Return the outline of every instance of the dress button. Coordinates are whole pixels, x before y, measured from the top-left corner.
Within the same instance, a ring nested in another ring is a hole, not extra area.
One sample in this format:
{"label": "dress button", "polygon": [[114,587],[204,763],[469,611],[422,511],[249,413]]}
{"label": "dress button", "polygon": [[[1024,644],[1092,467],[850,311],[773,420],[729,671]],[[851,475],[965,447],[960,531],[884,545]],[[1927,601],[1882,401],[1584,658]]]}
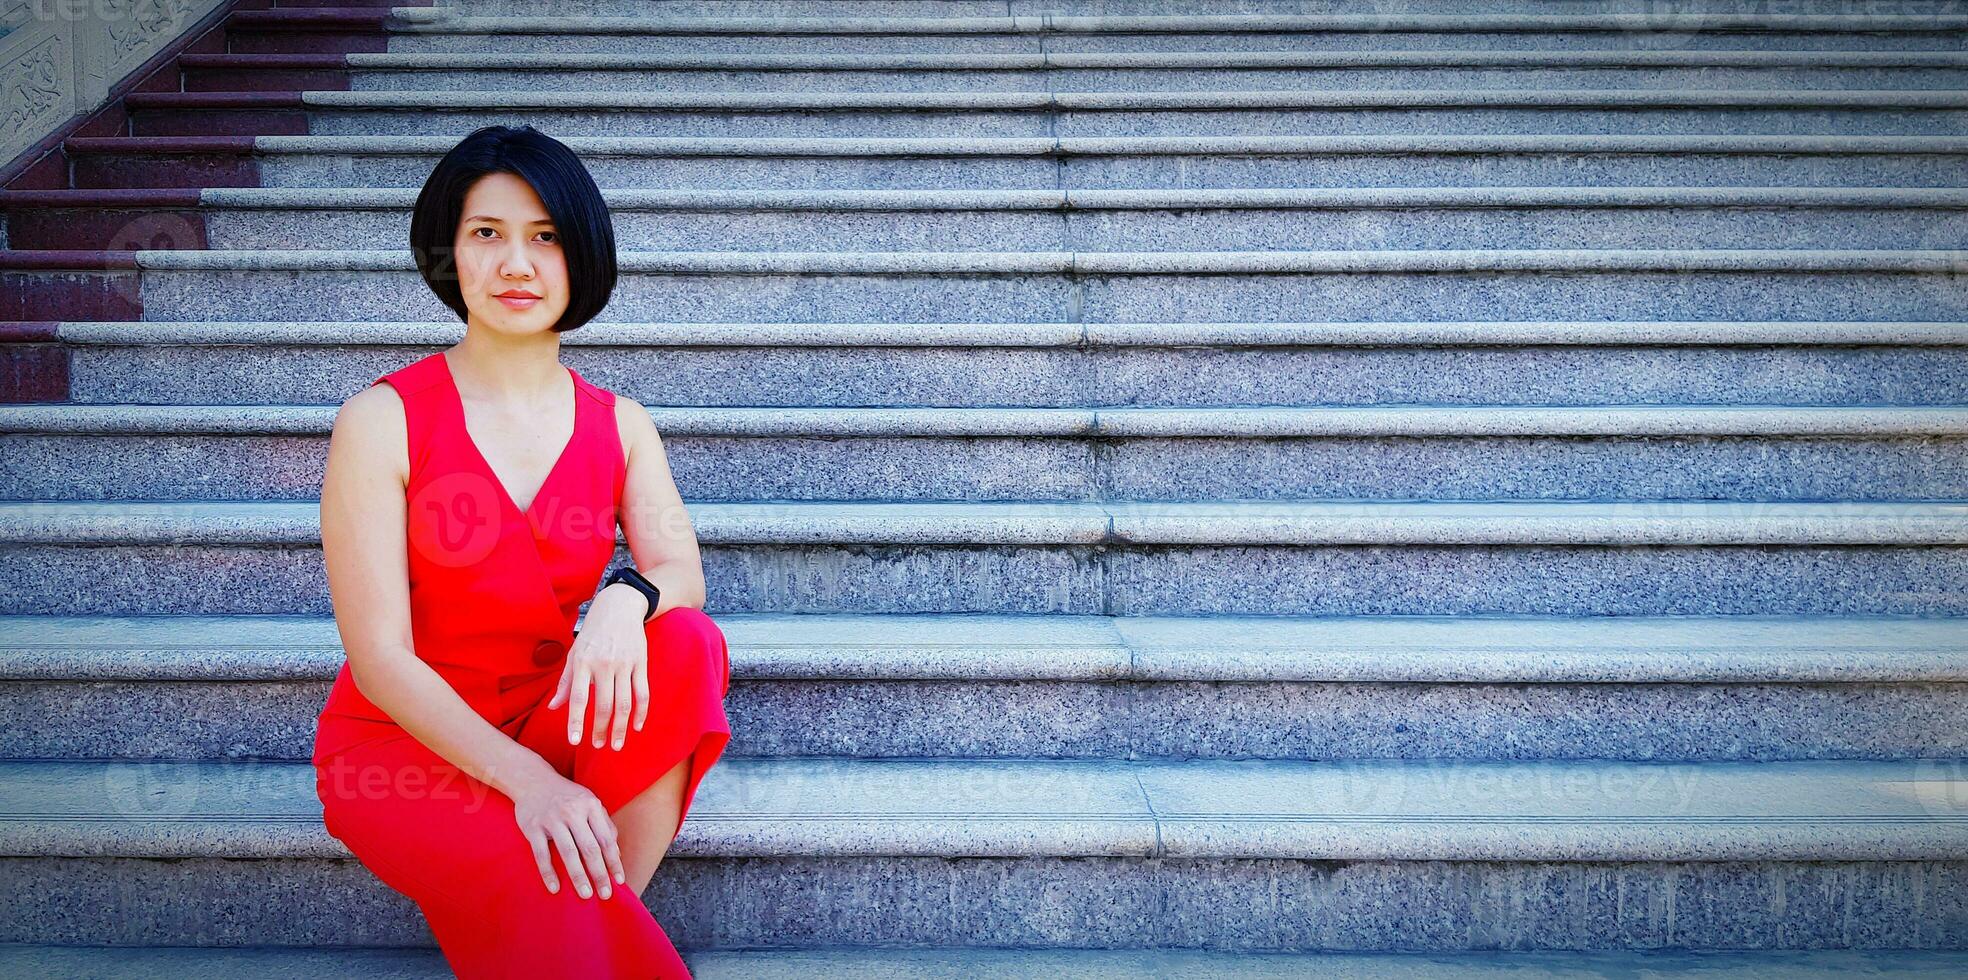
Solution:
{"label": "dress button", "polygon": [[533,663],[537,666],[548,666],[557,660],[565,649],[558,641],[550,640],[545,640],[537,644],[532,656]]}

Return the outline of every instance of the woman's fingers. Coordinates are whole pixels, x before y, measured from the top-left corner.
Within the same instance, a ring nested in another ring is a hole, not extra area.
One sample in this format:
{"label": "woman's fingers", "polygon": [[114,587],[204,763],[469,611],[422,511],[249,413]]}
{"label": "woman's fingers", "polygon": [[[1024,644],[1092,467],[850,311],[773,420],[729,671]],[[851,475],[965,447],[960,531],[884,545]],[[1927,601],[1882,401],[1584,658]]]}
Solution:
{"label": "woman's fingers", "polygon": [[550,825],[549,829],[563,862],[569,873],[576,892],[583,898],[591,897],[593,888],[588,871],[582,858],[580,845],[576,843],[571,829],[566,823],[556,822]]}
{"label": "woman's fingers", "polygon": [[570,682],[572,677],[573,665],[571,661],[564,664],[555,693],[546,706],[551,709],[558,708],[568,696],[571,686]]}
{"label": "woman's fingers", "polygon": [[604,670],[594,677],[595,697],[592,720],[591,743],[596,748],[603,746],[613,709],[615,698],[615,686],[613,677],[604,664]]}
{"label": "woman's fingers", "polygon": [[561,684],[547,706],[556,709],[564,699],[568,704],[567,732],[569,744],[579,744],[582,728],[590,726],[588,708],[593,707],[590,740],[596,749],[608,743],[616,751],[624,747],[629,726],[641,732],[645,722],[650,698],[646,664],[620,665],[605,660],[592,665],[583,657],[569,663],[562,676]]}
{"label": "woman's fingers", "polygon": [[569,828],[582,855],[585,874],[592,879],[592,884],[603,900],[612,896],[611,874],[604,856],[604,848],[590,820],[577,819],[570,822]]}
{"label": "woman's fingers", "polygon": [[525,835],[531,847],[538,868],[548,891],[553,894],[557,894],[559,890],[558,878],[552,867],[551,855],[547,843],[545,832],[534,831]]}
{"label": "woman's fingers", "polygon": [[617,884],[626,884],[626,874],[619,850],[619,838],[612,819],[602,805],[597,800],[596,815],[589,820],[600,843],[608,872]]}
{"label": "woman's fingers", "polygon": [[572,676],[572,686],[569,703],[567,736],[570,744],[578,744],[589,699],[589,689],[591,681],[591,673],[584,663],[574,668]]}
{"label": "woman's fingers", "polygon": [[634,709],[633,726],[638,731],[642,731],[647,714],[650,700],[650,692],[647,673],[646,657],[633,665],[631,673],[634,699]]}
{"label": "woman's fingers", "polygon": [[614,750],[623,749],[629,724],[629,717],[632,707],[631,684],[631,671],[625,669],[617,672],[615,679],[615,708],[612,719],[611,743]]}

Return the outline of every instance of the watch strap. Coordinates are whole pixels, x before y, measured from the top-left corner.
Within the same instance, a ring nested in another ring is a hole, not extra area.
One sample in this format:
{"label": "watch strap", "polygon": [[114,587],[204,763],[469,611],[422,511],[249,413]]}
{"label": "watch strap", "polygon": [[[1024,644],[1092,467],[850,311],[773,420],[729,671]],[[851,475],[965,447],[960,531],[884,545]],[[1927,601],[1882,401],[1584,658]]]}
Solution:
{"label": "watch strap", "polygon": [[648,622],[654,615],[660,601],[660,590],[632,566],[624,564],[612,571],[604,583],[604,587],[620,582],[625,583],[642,593],[648,605],[642,622]]}

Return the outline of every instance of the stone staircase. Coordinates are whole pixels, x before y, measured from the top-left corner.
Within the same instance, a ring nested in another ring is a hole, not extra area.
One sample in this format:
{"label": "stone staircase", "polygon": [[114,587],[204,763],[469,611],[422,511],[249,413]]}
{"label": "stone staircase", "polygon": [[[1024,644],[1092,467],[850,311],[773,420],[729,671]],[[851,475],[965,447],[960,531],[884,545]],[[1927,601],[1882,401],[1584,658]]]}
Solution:
{"label": "stone staircase", "polygon": [[373,378],[458,339],[463,329],[419,283],[404,243],[414,193],[440,154],[476,125],[527,121],[582,153],[614,209],[623,276],[602,318],[565,338],[565,361],[652,408],[703,545],[713,612],[733,642],[732,743],[645,898],[700,976],[1876,976],[1968,976],[1968,144],[1968,7],[1595,0],[1307,0],[468,0],[432,7],[284,5],[229,13],[222,41],[179,56],[176,87],[125,95],[117,129],[80,133],[0,194],[0,356],[8,367],[0,437],[0,976],[444,976],[421,917],[322,830],[307,761],[315,717],[342,657],[321,565],[316,500],[334,407]]}

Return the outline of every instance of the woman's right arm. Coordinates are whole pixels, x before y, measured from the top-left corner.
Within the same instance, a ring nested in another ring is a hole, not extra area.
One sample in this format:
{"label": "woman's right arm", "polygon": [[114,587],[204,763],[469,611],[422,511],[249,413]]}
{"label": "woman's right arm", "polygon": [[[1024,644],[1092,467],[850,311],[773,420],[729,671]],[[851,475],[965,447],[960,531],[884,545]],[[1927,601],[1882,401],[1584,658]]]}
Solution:
{"label": "woman's right arm", "polygon": [[[372,385],[348,399],[338,412],[332,430],[320,502],[321,539],[335,618],[357,690],[410,734],[452,764],[514,800],[522,830],[527,830],[549,891],[559,890],[543,838],[553,838],[581,896],[588,897],[587,877],[608,898],[608,877],[624,880],[612,819],[591,792],[556,772],[545,759],[481,717],[440,674],[415,654],[409,600],[405,493],[408,479],[407,434],[402,401],[391,385]],[[527,825],[531,822],[545,833],[536,836]]]}

